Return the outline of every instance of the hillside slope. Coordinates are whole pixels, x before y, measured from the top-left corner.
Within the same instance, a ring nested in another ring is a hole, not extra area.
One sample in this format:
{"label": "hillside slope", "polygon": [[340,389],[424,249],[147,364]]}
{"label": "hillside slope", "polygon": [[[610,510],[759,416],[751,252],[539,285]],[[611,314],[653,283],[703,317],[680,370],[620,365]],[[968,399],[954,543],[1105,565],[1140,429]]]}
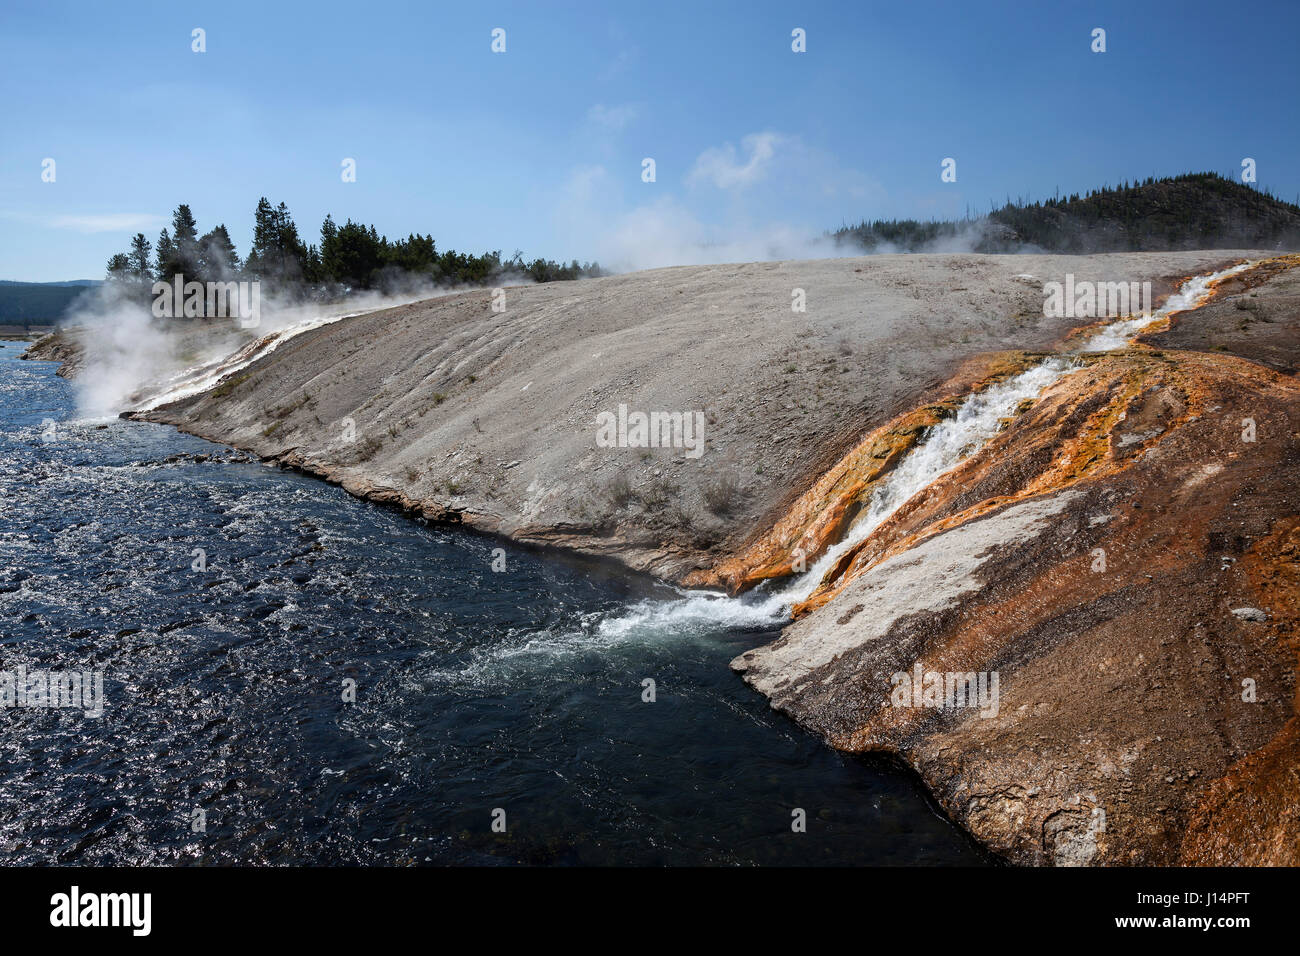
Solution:
{"label": "hillside slope", "polygon": [[[912,498],[836,564],[781,639],[737,657],[732,666],[778,707],[843,750],[895,752],[921,772],[942,804],[979,839],[1017,862],[1033,864],[1300,864],[1296,702],[1300,619],[1300,381],[1237,355],[1261,348],[1251,326],[1238,323],[1241,301],[1254,303],[1290,334],[1269,336],[1268,355],[1282,365],[1295,366],[1300,257],[1224,282],[1210,305],[1174,316],[1174,327],[1123,351],[1085,356],[1084,366],[1048,388],[986,445]],[[899,675],[998,675],[1001,698],[984,712],[893,698]],[[781,558],[759,548],[731,577],[749,581]],[[791,509],[815,530],[815,515],[844,507],[830,498]],[[1213,341],[1209,353],[1167,349],[1164,341]],[[843,481],[809,495],[857,494]]]}
{"label": "hillside slope", "polygon": [[959,221],[918,222],[909,220],[865,222],[833,232],[834,239],[868,250],[915,252],[963,246],[984,254],[1037,250],[1076,254],[1113,252],[1234,248],[1252,248],[1295,251],[1300,248],[1300,206],[1213,173],[1196,173],[1095,190],[1087,194],[1025,204],[1010,202],[984,217]]}
{"label": "hillside slope", "polygon": [[91,280],[79,280],[70,282],[39,283],[0,281],[0,324],[28,325],[33,324],[52,324],[62,319],[72,303],[96,283]]}
{"label": "hillside slope", "polygon": [[[775,706],[840,750],[893,752],[911,764],[954,819],[1008,860],[1031,864],[1300,863],[1296,673],[1300,611],[1300,390],[1293,372],[1300,360],[1300,257],[1272,259],[1219,283],[1209,304],[1176,314],[1124,349],[1087,353],[997,423],[997,430],[835,560],[778,639],[740,655],[732,665]],[[1205,252],[1066,257],[907,256],[670,269],[559,286],[508,289],[506,312],[493,312],[490,293],[465,293],[341,320],[295,337],[207,391],[144,415],[337,481],[356,494],[533,543],[570,547],[679,581],[741,589],[790,573],[798,545],[814,560],[849,527],[877,485],[917,451],[966,396],[1039,366],[1046,352],[1078,342],[1079,319],[1042,317],[1042,283],[1062,278],[1151,279],[1165,293],[1180,279],[1269,254]],[[698,459],[679,449],[606,448],[597,442],[596,415],[617,408],[704,412],[706,447]],[[898,674],[998,674],[1000,696],[990,711],[894,705],[890,692]],[[808,312],[791,312],[793,290],[806,293]]]}
{"label": "hillside slope", "polygon": [[[1111,256],[1085,260],[1044,257],[882,257],[665,269],[563,285],[509,289],[505,313],[493,313],[490,292],[471,292],[350,318],[295,337],[215,390],[151,412],[148,417],[300,467],[360,493],[527,542],[575,547],[673,580],[705,567],[770,526],[792,499],[870,428],[925,400],[958,393],[992,372],[986,362],[962,363],[995,349],[1048,349],[1079,320],[1042,317],[1042,282],[1049,277],[1156,278],[1207,271],[1231,257],[1202,253],[1173,256]],[[703,415],[705,447],[698,459],[682,449],[598,446],[597,415],[632,410]],[[794,289],[806,293],[807,312],[792,311]]]}

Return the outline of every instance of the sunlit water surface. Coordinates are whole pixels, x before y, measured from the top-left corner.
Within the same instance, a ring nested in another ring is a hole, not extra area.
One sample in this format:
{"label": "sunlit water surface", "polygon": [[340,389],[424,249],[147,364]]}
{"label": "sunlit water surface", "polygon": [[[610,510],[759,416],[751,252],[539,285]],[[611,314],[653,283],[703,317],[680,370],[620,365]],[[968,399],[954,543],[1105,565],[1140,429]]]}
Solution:
{"label": "sunlit water surface", "polygon": [[[634,610],[660,601],[659,588],[614,572],[508,548],[506,573],[491,571],[493,541],[460,531],[428,528],[305,476],[272,468],[166,427],[116,420],[78,421],[72,385],[54,375],[54,364],[16,361],[21,344],[0,345],[0,669],[104,670],[107,710],[98,720],[74,711],[0,709],[0,858],[9,863],[316,863],[755,864],[983,863],[987,859],[929,803],[914,777],[888,761],[841,756],[776,713],[726,667],[733,655],[775,637],[774,624],[677,616],[660,628]],[[793,809],[807,811],[807,833],[791,832]],[[505,810],[507,833],[490,830],[495,808]],[[192,571],[195,548],[207,552],[208,570]],[[641,701],[646,678],[655,680],[657,701]],[[356,703],[343,702],[344,680],[356,681]]]}

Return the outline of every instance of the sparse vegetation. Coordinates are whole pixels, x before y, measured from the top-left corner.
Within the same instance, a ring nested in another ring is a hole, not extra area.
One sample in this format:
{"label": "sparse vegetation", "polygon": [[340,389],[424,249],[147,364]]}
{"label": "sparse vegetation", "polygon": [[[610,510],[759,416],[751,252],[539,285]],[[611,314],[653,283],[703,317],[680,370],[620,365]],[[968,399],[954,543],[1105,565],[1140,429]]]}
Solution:
{"label": "sparse vegetation", "polygon": [[356,446],[356,461],[366,461],[373,457],[376,452],[382,447],[382,441],[378,438],[374,436],[369,436],[359,441]]}
{"label": "sparse vegetation", "polygon": [[657,479],[648,484],[639,496],[644,506],[648,509],[661,510],[680,497],[680,486],[667,479]]}
{"label": "sparse vegetation", "polygon": [[720,516],[730,513],[738,505],[742,490],[739,480],[735,473],[729,469],[721,472],[703,486],[702,492],[705,503],[711,512]]}
{"label": "sparse vegetation", "polygon": [[298,398],[286,405],[271,412],[273,416],[279,419],[286,418],[295,411],[305,406],[311,399],[310,395],[304,391]]}
{"label": "sparse vegetation", "polygon": [[634,495],[629,478],[625,473],[620,472],[609,480],[604,489],[605,498],[616,508],[623,509],[633,500]]}
{"label": "sparse vegetation", "polygon": [[227,396],[238,386],[250,378],[251,374],[247,372],[236,376],[228,378],[211,391],[210,395],[215,398],[222,398]]}

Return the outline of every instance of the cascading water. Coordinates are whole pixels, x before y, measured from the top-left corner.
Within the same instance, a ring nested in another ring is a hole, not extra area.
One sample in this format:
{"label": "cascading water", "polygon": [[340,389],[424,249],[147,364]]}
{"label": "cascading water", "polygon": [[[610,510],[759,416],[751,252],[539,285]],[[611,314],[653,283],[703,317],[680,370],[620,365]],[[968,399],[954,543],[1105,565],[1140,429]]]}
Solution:
{"label": "cascading water", "polygon": [[[773,590],[763,587],[739,598],[708,590],[680,591],[669,600],[647,599],[600,623],[599,630],[607,637],[626,637],[647,627],[658,633],[684,633],[702,626],[736,628],[773,627],[788,617],[790,607],[810,597],[832,565],[847,551],[863,541],[909,499],[979,449],[999,431],[1000,423],[1027,399],[1033,399],[1076,367],[1067,355],[1049,359],[1008,380],[968,396],[952,417],[934,426],[893,471],[880,480],[867,506],[842,539],[817,558],[807,571]],[[360,313],[310,316],[250,342],[229,355],[193,366],[136,394],[133,406],[142,412],[211,389],[224,377],[241,371],[297,335]],[[1244,263],[1225,270],[1188,279],[1155,313],[1123,319],[1106,325],[1084,340],[1076,351],[1091,352],[1122,348],[1139,331],[1171,314],[1200,306],[1218,281],[1248,269],[1252,263]]]}
{"label": "cascading water", "polygon": [[[594,633],[595,621],[647,594],[644,579],[509,548],[509,574],[490,573],[495,541],[452,528],[426,528],[300,473],[267,467],[164,425],[80,418],[73,383],[57,376],[52,362],[18,360],[23,344],[0,341],[0,613],[5,683],[17,673],[102,677],[102,714],[9,702],[0,711],[0,844],[10,865],[641,865],[979,864],[985,857],[933,808],[916,778],[880,761],[842,759],[787,722],[727,671],[726,662],[749,645],[748,636],[706,629],[679,639],[609,641]],[[817,825],[794,840],[775,839],[796,794],[816,793]],[[488,832],[487,811],[509,807],[510,839]],[[647,675],[663,688],[654,707],[642,702]],[[361,689],[353,703],[339,699],[344,677]],[[187,825],[192,808],[209,822],[200,834]],[[201,548],[207,568],[191,563]]]}
{"label": "cascading water", "polygon": [[842,540],[833,546],[802,575],[768,601],[774,611],[806,599],[841,555],[865,539],[902,505],[997,434],[1001,421],[1010,415],[1021,402],[1035,397],[1069,371],[1071,364],[1064,359],[1050,359],[1010,379],[968,397],[952,417],[931,428],[923,439],[878,486],[862,516],[856,521]]}
{"label": "cascading water", "polygon": [[308,331],[362,313],[357,311],[337,314],[314,315],[285,326],[247,343],[233,353],[189,367],[162,381],[147,385],[132,397],[133,410],[145,411],[207,391],[217,385],[222,378],[243,369],[272,352],[286,341]]}
{"label": "cascading water", "polygon": [[[791,606],[809,598],[829,570],[844,553],[867,538],[904,503],[983,446],[1022,402],[1036,397],[1078,366],[1066,355],[1047,360],[1003,382],[968,396],[952,417],[932,427],[897,467],[880,480],[866,508],[841,540],[827,550],[805,572],[770,594],[762,588],[736,599],[715,591],[684,592],[682,598],[663,602],[643,601],[618,618],[605,621],[601,627],[607,633],[620,635],[645,627],[672,631],[706,622],[737,627],[772,626],[788,616]],[[1200,306],[1208,299],[1216,282],[1250,268],[1250,262],[1188,280],[1154,313],[1109,323],[1083,341],[1077,352],[1108,351],[1124,347],[1139,331],[1171,314]]]}

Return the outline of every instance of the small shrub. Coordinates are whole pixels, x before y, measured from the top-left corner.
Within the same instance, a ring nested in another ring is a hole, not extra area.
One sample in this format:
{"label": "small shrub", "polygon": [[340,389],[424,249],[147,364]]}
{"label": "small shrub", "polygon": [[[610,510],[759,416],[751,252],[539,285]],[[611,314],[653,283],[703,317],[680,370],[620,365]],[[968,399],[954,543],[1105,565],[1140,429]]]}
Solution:
{"label": "small shrub", "polygon": [[356,461],[366,461],[373,457],[382,445],[382,441],[374,436],[369,436],[357,443],[356,450]]}
{"label": "small shrub", "polygon": [[604,490],[605,497],[616,508],[625,508],[632,500],[634,496],[629,479],[625,473],[620,472],[609,480]]}
{"label": "small shrub", "polygon": [[739,480],[732,471],[724,471],[704,486],[703,491],[704,500],[709,510],[718,515],[728,514],[738,503],[741,492]]}
{"label": "small shrub", "polygon": [[229,378],[214,388],[210,394],[214,397],[219,398],[225,397],[229,394],[239,385],[251,377],[251,373],[245,373],[240,375]]}
{"label": "small shrub", "polygon": [[310,397],[305,391],[298,399],[270,413],[276,418],[283,419],[293,412],[301,408],[310,401]]}
{"label": "small shrub", "polygon": [[668,480],[658,480],[650,483],[642,493],[640,497],[643,504],[649,509],[662,510],[672,501],[678,499],[680,492],[680,487]]}

